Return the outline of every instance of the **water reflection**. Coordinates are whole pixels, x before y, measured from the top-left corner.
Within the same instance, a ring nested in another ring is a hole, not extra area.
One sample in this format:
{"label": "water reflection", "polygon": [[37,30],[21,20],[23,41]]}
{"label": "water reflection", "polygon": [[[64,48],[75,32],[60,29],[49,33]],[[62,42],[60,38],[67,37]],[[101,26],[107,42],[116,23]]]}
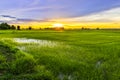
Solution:
{"label": "water reflection", "polygon": [[34,39],[21,38],[14,38],[13,40],[18,43],[29,44],[37,44],[41,46],[48,46],[53,47],[58,45],[58,43],[53,41],[44,40]]}

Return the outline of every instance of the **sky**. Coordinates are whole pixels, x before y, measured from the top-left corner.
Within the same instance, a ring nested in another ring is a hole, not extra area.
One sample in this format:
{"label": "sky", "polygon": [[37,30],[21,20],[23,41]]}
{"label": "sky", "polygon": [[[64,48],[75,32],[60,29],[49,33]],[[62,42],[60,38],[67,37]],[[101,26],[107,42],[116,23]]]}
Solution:
{"label": "sky", "polygon": [[60,23],[71,26],[75,25],[76,26],[84,26],[84,24],[88,24],[89,26],[98,25],[103,25],[103,24],[108,26],[108,22],[110,26],[112,24],[117,25],[114,27],[120,27],[118,24],[120,24],[120,0],[0,0],[0,22],[7,22],[11,24],[16,24],[27,25],[28,27],[28,24],[36,26],[39,25],[50,26],[46,24],[49,24]]}

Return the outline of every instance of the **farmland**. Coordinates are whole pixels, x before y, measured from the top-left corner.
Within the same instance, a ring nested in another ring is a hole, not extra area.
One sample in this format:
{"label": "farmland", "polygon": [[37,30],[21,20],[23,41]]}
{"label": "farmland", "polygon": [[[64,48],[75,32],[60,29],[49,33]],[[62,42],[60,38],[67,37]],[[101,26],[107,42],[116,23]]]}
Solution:
{"label": "farmland", "polygon": [[1,30],[0,33],[0,80],[52,80],[119,80],[120,78],[120,30],[75,30],[61,31],[41,30],[19,30],[21,31],[13,30]]}

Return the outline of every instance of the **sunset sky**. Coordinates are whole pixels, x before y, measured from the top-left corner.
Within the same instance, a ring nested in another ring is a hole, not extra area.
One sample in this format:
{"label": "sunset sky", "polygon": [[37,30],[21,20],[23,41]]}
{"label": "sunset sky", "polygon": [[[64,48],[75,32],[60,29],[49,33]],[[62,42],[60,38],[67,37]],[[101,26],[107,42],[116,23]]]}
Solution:
{"label": "sunset sky", "polygon": [[39,28],[40,27],[51,27],[53,24],[58,23],[65,24],[63,25],[67,28],[76,28],[83,27],[94,28],[98,27],[105,28],[120,28],[120,0],[0,0],[0,22],[6,22],[12,24],[21,25],[22,27],[31,26]]}

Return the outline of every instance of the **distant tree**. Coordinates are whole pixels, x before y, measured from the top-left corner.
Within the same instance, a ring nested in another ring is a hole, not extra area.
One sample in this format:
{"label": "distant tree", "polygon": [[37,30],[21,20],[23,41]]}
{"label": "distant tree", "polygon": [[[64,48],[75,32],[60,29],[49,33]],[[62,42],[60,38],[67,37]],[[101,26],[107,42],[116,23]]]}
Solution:
{"label": "distant tree", "polygon": [[16,28],[13,24],[11,27],[12,30],[15,30]]}
{"label": "distant tree", "polygon": [[96,30],[100,30],[100,28],[96,28]]}
{"label": "distant tree", "polygon": [[84,30],[86,28],[83,27],[80,29]]}
{"label": "distant tree", "polygon": [[49,30],[48,26],[47,28],[43,28],[46,30]]}
{"label": "distant tree", "polygon": [[1,23],[0,26],[1,31],[2,30],[6,30],[10,29],[10,25],[6,23]]}
{"label": "distant tree", "polygon": [[28,29],[31,30],[32,30],[32,29],[31,25]]}
{"label": "distant tree", "polygon": [[17,26],[17,30],[20,30],[20,26]]}

